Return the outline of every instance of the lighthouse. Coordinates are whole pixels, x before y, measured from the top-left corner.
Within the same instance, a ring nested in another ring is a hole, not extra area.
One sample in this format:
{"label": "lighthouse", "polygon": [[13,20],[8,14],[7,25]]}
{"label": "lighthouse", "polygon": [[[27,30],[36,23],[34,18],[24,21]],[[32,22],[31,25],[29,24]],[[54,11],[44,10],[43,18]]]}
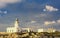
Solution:
{"label": "lighthouse", "polygon": [[8,33],[20,32],[21,31],[19,25],[19,21],[17,17],[14,23],[14,27],[8,27],[7,30]]}
{"label": "lighthouse", "polygon": [[15,25],[14,27],[17,28],[19,27],[19,22],[18,18],[16,18]]}

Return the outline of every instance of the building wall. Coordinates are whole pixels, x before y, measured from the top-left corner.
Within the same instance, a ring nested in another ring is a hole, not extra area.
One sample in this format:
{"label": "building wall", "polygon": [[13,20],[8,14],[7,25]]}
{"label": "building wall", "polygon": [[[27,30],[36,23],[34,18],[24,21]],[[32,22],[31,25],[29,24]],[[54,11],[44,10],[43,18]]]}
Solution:
{"label": "building wall", "polygon": [[28,32],[32,31],[31,30],[30,28],[22,28],[22,31],[24,31],[24,30]]}
{"label": "building wall", "polygon": [[38,32],[44,32],[44,29],[38,29]]}
{"label": "building wall", "polygon": [[46,31],[50,33],[51,32],[55,32],[57,30],[55,29],[50,28]]}
{"label": "building wall", "polygon": [[7,30],[8,33],[20,32],[20,29],[18,28],[12,27],[8,27]]}

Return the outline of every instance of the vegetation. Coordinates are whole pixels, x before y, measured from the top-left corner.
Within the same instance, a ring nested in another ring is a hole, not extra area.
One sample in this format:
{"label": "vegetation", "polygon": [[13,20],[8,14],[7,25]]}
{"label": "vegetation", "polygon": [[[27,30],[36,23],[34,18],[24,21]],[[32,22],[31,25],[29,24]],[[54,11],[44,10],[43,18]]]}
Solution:
{"label": "vegetation", "polygon": [[57,31],[53,33],[41,32],[39,33],[35,32],[31,32],[19,33],[0,33],[0,38],[41,38],[48,37],[46,38],[53,37],[51,38],[59,37],[60,38],[60,32],[57,32]]}

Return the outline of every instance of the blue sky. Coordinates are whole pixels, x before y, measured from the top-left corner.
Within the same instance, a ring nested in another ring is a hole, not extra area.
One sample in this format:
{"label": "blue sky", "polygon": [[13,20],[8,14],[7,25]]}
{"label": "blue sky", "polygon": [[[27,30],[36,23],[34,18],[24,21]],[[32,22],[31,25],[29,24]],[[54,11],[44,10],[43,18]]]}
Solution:
{"label": "blue sky", "polygon": [[[2,0],[4,1],[1,0],[0,3],[0,31],[5,31],[7,27],[14,26],[14,22],[16,18],[18,18],[20,23],[20,27],[28,27],[33,29],[44,28],[50,28],[52,25],[55,29],[59,30],[57,29],[60,29],[60,0]],[[47,25],[49,26],[46,26]]]}

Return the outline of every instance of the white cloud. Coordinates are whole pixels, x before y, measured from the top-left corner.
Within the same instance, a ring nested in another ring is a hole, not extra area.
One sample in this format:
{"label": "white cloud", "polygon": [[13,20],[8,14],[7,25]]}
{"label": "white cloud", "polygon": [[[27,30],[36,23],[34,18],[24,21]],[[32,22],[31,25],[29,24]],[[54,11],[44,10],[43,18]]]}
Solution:
{"label": "white cloud", "polygon": [[0,8],[1,8],[5,7],[8,3],[12,3],[21,2],[23,0],[0,0]]}
{"label": "white cloud", "polygon": [[53,21],[45,21],[44,24],[45,25],[53,24],[57,22]]}
{"label": "white cloud", "polygon": [[7,11],[4,11],[4,14],[7,14]]}
{"label": "white cloud", "polygon": [[36,23],[36,21],[31,21],[31,23]]}
{"label": "white cloud", "polygon": [[48,15],[46,14],[37,14],[39,15],[35,15],[35,17],[46,17]]}
{"label": "white cloud", "polygon": [[7,14],[7,11],[1,11],[0,9],[0,14]]}
{"label": "white cloud", "polygon": [[60,23],[60,20],[57,20],[57,23]]}
{"label": "white cloud", "polygon": [[58,21],[46,21],[45,20],[44,25],[55,24],[60,24],[60,20],[56,20]]}
{"label": "white cloud", "polygon": [[42,10],[45,11],[51,11],[49,12],[54,11],[58,11],[58,9],[53,7],[54,6],[47,5],[46,4],[45,9]]}

